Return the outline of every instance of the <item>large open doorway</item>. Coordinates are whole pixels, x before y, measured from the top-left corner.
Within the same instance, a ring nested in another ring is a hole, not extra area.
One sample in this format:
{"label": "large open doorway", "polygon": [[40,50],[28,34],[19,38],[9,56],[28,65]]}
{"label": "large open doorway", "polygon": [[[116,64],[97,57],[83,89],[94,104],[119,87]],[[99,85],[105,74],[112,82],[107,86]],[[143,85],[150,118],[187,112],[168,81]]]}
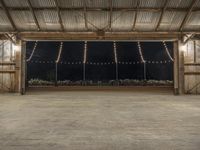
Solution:
{"label": "large open doorway", "polygon": [[58,41],[33,41],[31,42],[27,42],[26,48],[27,66],[27,83],[28,88],[51,87],[60,87],[85,86],[91,86],[95,88],[95,86],[101,87],[110,86],[114,87],[119,86],[123,87],[126,86],[135,86],[168,87],[172,89],[173,85],[173,42],[167,42],[161,41],[154,42],[140,41],[64,41],[66,42]]}

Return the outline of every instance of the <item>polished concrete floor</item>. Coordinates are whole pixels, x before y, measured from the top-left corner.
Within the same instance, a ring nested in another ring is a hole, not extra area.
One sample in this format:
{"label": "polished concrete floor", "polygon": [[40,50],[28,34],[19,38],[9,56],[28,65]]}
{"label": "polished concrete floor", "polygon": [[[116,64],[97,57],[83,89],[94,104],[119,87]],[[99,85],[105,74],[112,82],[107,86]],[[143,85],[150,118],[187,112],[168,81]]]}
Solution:
{"label": "polished concrete floor", "polygon": [[0,95],[0,150],[200,150],[200,96],[193,96],[189,95],[183,96],[175,96],[170,92],[135,92],[130,90],[124,91],[117,90],[115,91],[91,91],[54,91],[49,92],[45,91],[41,92],[35,91],[29,92],[24,96],[12,94],[4,94]]}

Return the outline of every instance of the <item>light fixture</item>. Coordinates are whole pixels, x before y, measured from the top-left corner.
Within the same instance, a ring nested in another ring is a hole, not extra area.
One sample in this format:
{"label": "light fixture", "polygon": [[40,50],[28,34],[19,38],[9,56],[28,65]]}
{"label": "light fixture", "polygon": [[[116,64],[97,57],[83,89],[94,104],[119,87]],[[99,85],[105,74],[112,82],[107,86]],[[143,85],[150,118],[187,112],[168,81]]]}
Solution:
{"label": "light fixture", "polygon": [[21,50],[21,46],[19,45],[12,44],[13,46],[13,50],[16,52],[20,52]]}

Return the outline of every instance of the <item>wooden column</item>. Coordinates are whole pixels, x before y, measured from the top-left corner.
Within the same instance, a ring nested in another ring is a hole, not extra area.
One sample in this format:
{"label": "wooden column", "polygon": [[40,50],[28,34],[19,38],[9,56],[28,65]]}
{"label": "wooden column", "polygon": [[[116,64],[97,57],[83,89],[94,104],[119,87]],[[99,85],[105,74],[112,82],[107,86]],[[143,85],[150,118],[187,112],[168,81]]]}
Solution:
{"label": "wooden column", "polygon": [[16,70],[15,73],[15,92],[17,92],[21,94],[25,94],[25,77],[26,73],[25,72],[26,68],[25,64],[26,66],[26,43],[24,41],[20,41],[14,46],[15,56],[15,63],[16,61],[15,70]]}
{"label": "wooden column", "polygon": [[179,87],[179,76],[178,78],[179,73],[178,68],[179,68],[179,64],[178,59],[179,61],[178,48],[178,41],[177,41],[173,43],[175,44],[173,46],[174,60],[174,67],[173,65],[174,69],[174,94],[177,95],[179,94],[179,89],[178,91]]}
{"label": "wooden column", "polygon": [[25,94],[26,88],[26,43],[27,42],[23,41],[21,43],[21,84],[20,82],[21,86],[20,92],[22,95]]}
{"label": "wooden column", "polygon": [[179,94],[185,94],[185,90],[184,79],[184,53],[185,52],[181,51],[179,53]]}
{"label": "wooden column", "polygon": [[185,48],[184,44],[180,41],[176,41],[175,43],[174,41],[174,94],[176,95],[180,94],[184,94],[185,93],[184,86],[184,53],[185,49],[183,48]]}
{"label": "wooden column", "polygon": [[178,73],[179,71],[178,75],[179,81],[178,83],[179,87],[179,94],[183,94],[185,93],[184,78],[184,53],[186,50],[186,45],[180,41],[178,43],[178,55],[179,53],[178,62]]}
{"label": "wooden column", "polygon": [[15,92],[21,93],[20,92],[21,86],[20,82],[21,84],[21,41],[14,46],[15,56],[15,63],[16,61],[15,70]]}

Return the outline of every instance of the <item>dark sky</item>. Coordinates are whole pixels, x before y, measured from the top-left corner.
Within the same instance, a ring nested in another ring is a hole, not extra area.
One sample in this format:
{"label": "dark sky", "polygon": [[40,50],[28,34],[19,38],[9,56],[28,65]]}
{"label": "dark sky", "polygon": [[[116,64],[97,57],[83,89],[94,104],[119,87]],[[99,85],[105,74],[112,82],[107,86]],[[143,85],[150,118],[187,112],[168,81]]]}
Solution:
{"label": "dark sky", "polygon": [[[113,42],[94,42],[90,41],[87,45],[88,49],[87,53],[86,74],[86,79],[96,81],[100,80],[102,81],[106,81],[115,79],[115,68],[113,46]],[[37,78],[47,80],[54,80],[55,76],[55,61],[57,58],[59,50],[60,42],[38,42],[38,44],[34,54],[30,62],[27,64],[28,68],[28,79]],[[144,58],[146,61],[150,61],[147,64],[147,79],[164,80],[172,80],[173,70],[173,62],[171,62],[165,50],[162,42],[141,42],[141,46]],[[62,53],[58,65],[58,80],[82,80],[83,76],[83,60],[84,42],[83,41],[79,42],[64,42],[63,47]],[[138,49],[137,42],[116,42],[119,73],[119,79],[143,79],[143,63],[142,65]],[[29,58],[34,46],[34,42],[27,42],[27,58]],[[171,56],[173,56],[173,47],[171,42],[166,42],[169,49]],[[160,63],[156,63],[157,60]],[[164,63],[165,60],[168,63]]]}

